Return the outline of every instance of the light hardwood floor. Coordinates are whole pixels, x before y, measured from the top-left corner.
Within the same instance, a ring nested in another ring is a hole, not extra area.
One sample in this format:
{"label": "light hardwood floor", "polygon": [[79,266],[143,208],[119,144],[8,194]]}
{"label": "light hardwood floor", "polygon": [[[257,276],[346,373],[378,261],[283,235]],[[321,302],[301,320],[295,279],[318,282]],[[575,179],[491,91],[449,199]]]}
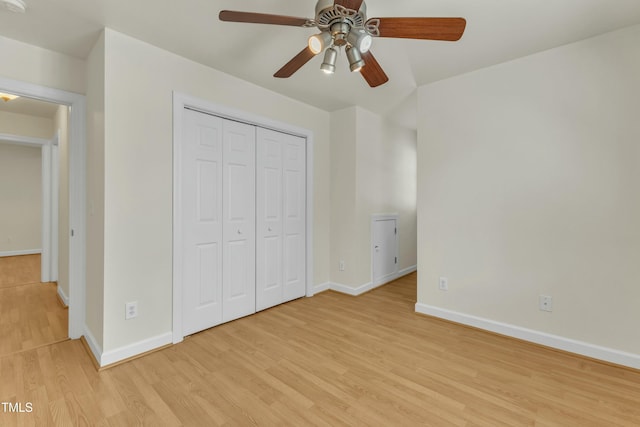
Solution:
{"label": "light hardwood floor", "polygon": [[0,258],[0,356],[8,355],[14,353],[61,341],[68,337],[68,311],[62,305],[58,298],[56,285],[52,283],[40,283],[40,255],[35,255]]}
{"label": "light hardwood floor", "polygon": [[414,313],[416,278],[414,274],[361,296],[351,297],[331,292],[296,301],[209,330],[186,339],[183,343],[97,373],[80,341],[69,341],[0,359],[0,401],[33,403],[33,413],[0,414],[0,425],[180,426],[248,425],[395,426],[597,426],[640,426],[640,372],[603,364],[423,316]]}
{"label": "light hardwood floor", "polygon": [[40,283],[40,265],[41,259],[40,255],[24,255],[22,256],[0,257],[0,289],[30,283]]}

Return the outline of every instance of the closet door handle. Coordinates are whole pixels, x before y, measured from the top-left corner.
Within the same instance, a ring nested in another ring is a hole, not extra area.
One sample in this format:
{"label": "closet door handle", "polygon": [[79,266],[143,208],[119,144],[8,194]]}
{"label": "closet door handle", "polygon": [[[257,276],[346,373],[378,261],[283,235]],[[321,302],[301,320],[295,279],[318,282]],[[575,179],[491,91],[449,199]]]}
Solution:
{"label": "closet door handle", "polygon": [[241,229],[238,229],[237,232],[238,235],[242,235],[242,233]]}

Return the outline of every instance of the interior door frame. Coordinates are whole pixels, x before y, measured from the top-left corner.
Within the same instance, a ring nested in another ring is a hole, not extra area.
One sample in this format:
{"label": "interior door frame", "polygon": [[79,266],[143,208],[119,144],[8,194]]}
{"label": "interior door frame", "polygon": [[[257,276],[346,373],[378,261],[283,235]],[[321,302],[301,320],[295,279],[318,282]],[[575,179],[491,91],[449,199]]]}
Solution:
{"label": "interior door frame", "polygon": [[[395,255],[399,258],[399,236],[397,232],[399,224],[399,215],[395,213],[393,214],[372,214],[371,217],[370,236],[371,256],[371,282],[374,288],[388,282],[384,281],[376,282],[374,274],[375,270],[375,251],[374,238],[375,222],[380,221],[395,220],[396,227],[395,240]],[[399,269],[399,259],[396,264],[396,270],[393,276],[397,276]]]}
{"label": "interior door frame", "polygon": [[181,193],[181,161],[183,126],[184,121],[183,114],[186,108],[226,119],[240,122],[297,136],[306,139],[306,297],[313,297],[313,168],[313,132],[303,128],[201,99],[175,90],[173,96],[173,257],[173,318],[172,331],[174,344],[181,342],[184,338],[182,320],[182,277],[183,265],[180,251],[183,243],[181,226],[182,222]]}
{"label": "interior door frame", "polygon": [[71,235],[69,241],[69,327],[68,334],[71,339],[78,339],[85,333],[86,291],[86,97],[79,94],[36,84],[0,77],[0,91],[12,93],[17,95],[54,103],[70,107],[69,120],[69,222]]}

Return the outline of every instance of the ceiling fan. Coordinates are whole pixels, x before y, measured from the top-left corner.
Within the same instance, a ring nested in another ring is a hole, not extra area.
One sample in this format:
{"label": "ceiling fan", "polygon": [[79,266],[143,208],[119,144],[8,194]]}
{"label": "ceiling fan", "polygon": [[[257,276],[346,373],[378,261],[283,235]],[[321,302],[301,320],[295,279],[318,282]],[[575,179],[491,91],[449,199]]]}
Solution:
{"label": "ceiling fan", "polygon": [[315,19],[267,14],[224,10],[219,13],[220,21],[292,26],[309,28],[317,27],[321,33],[310,36],[308,46],[273,75],[278,78],[288,78],[314,57],[324,51],[324,58],[321,69],[327,73],[334,73],[339,48],[344,48],[352,72],[360,72],[371,88],[385,84],[389,79],[369,49],[372,45],[373,37],[402,38],[447,41],[457,41],[463,36],[467,21],[463,18],[410,17],[406,18],[367,18],[365,0],[317,0]]}

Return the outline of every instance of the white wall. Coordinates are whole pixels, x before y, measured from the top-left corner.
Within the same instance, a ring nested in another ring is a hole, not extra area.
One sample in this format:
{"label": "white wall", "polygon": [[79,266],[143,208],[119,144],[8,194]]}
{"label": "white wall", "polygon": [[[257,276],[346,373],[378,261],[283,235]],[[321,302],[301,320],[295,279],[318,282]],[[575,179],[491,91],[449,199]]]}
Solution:
{"label": "white wall", "polygon": [[[316,282],[328,281],[329,216],[328,203],[329,169],[329,114],[194,62],[108,29],[105,33],[104,187],[104,350],[109,351],[171,332],[172,325],[172,91],[178,91],[207,100],[308,129],[314,132],[314,270]],[[140,317],[129,321],[124,320],[124,306],[127,301],[138,301]]]}
{"label": "white wall", "polygon": [[[357,289],[366,289],[371,280],[371,214],[399,214],[399,271],[416,266],[416,132],[393,124],[379,116],[360,107],[352,107],[332,113],[331,118],[332,133],[331,146],[331,219],[331,278],[334,283]],[[345,271],[338,270],[341,259],[345,264]]]}
{"label": "white wall", "polygon": [[86,291],[86,326],[91,336],[87,337],[89,342],[94,341],[99,348],[93,351],[101,351],[103,345],[104,309],[104,208],[105,181],[104,179],[105,163],[104,155],[105,151],[105,39],[103,33],[94,46],[87,60],[87,86],[86,90],[87,102],[87,196]]}
{"label": "white wall", "polygon": [[371,270],[371,239],[370,221],[363,221],[374,214],[399,214],[398,233],[399,244],[398,265],[399,270],[415,267],[417,263],[416,232],[417,224],[416,194],[417,178],[417,132],[394,124],[377,115],[358,107],[358,148],[357,189],[361,221],[358,222],[363,226],[364,238],[368,253],[363,252],[363,268],[370,276]]}
{"label": "white wall", "polygon": [[[640,285],[640,122],[638,118],[640,91],[640,27],[637,26],[422,87],[419,92],[418,167],[418,231],[419,303],[640,356]],[[541,293],[554,297],[554,313],[538,311],[538,297]],[[438,276],[449,277],[449,292],[438,291]]]}
{"label": "white wall", "polygon": [[54,134],[54,124],[53,119],[33,116],[29,115],[13,113],[4,111],[0,111],[0,134],[6,134],[30,137],[41,138],[49,140]]}
{"label": "white wall", "polygon": [[41,236],[42,222],[42,165],[41,148],[9,144],[0,141],[0,252],[8,252],[42,250]]}
{"label": "white wall", "polygon": [[4,59],[0,63],[0,76],[7,78],[78,93],[84,93],[86,83],[85,76],[85,61],[52,51],[0,36],[0,50]]}
{"label": "white wall", "polygon": [[[330,230],[331,234],[331,249],[330,266],[332,282],[353,287],[366,283],[366,278],[358,277],[357,260],[359,249],[356,243],[357,239],[355,235],[356,217],[356,186],[357,176],[356,172],[357,160],[356,154],[357,138],[356,130],[357,112],[356,108],[352,107],[331,113],[331,198],[330,202],[331,218]],[[339,271],[339,261],[345,262],[345,271]]]}
{"label": "white wall", "polygon": [[[0,144],[0,252],[7,252],[37,250],[42,250],[41,222],[42,208],[41,148],[12,145]],[[6,134],[47,139],[52,138],[54,126],[52,119],[0,111],[0,134]]]}

